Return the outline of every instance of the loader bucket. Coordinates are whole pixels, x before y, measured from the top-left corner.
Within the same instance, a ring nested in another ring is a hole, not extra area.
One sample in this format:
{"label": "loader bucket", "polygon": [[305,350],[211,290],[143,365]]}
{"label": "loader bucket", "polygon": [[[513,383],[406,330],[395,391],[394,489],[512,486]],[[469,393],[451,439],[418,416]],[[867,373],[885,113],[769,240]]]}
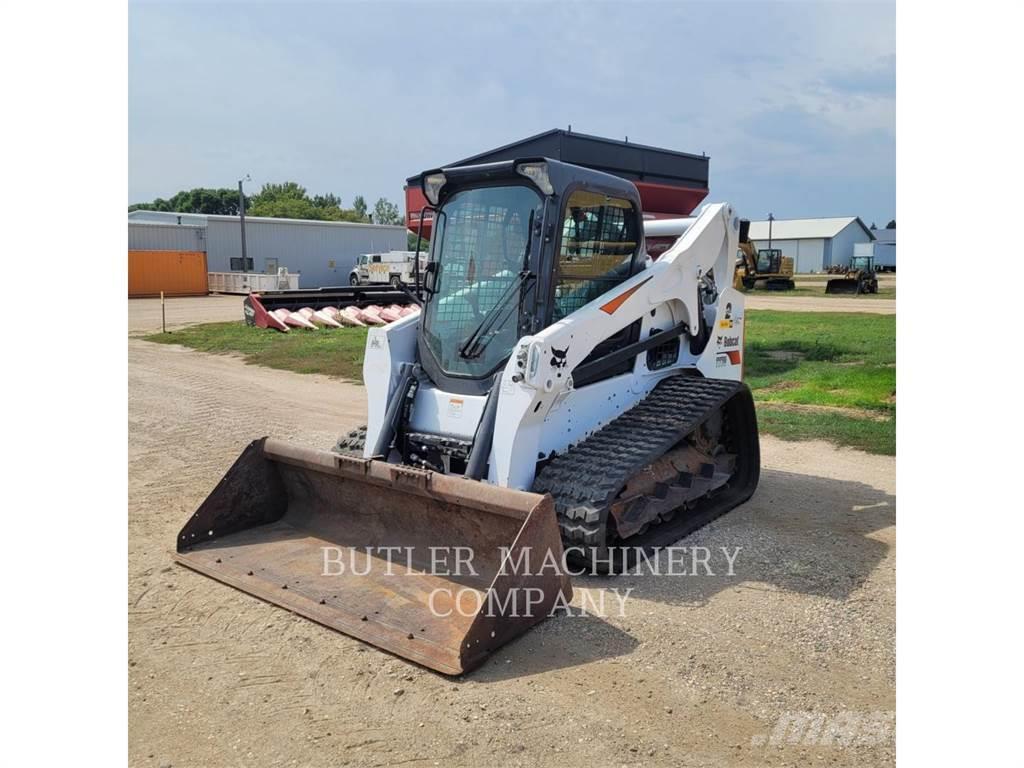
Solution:
{"label": "loader bucket", "polygon": [[186,566],[279,606],[442,673],[455,675],[475,668],[492,652],[546,617],[556,606],[571,599],[571,584],[562,564],[562,545],[551,498],[385,462],[348,457],[265,438],[251,443],[180,532],[175,559]]}
{"label": "loader bucket", "polygon": [[827,281],[825,292],[827,294],[859,294],[860,281],[855,278],[835,278]]}

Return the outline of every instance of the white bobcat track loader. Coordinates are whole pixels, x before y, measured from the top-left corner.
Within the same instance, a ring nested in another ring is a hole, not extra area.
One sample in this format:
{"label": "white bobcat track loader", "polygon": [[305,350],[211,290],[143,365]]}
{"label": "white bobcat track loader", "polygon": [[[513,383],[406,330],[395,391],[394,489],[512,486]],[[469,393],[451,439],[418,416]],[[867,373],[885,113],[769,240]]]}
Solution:
{"label": "white bobcat track loader", "polygon": [[[508,567],[553,556],[597,572],[617,571],[639,550],[668,545],[750,497],[758,481],[759,451],[752,397],[743,382],[743,295],[731,287],[740,221],[728,204],[706,204],[694,218],[674,222],[681,236],[655,263],[645,255],[640,197],[631,181],[541,157],[426,172],[422,191],[434,208],[429,260],[416,281],[423,312],[369,332],[363,371],[368,394],[368,424],[341,439],[333,453],[262,440],[252,444],[179,534],[177,559],[193,568],[330,626],[445,673],[458,673],[479,665],[492,650],[526,630],[572,594],[566,572]],[[437,572],[434,549],[447,547],[471,553],[472,573]],[[326,552],[354,552],[344,573],[328,573]],[[525,615],[521,603],[507,608],[520,591],[532,597]],[[400,566],[389,555],[402,550]]]}

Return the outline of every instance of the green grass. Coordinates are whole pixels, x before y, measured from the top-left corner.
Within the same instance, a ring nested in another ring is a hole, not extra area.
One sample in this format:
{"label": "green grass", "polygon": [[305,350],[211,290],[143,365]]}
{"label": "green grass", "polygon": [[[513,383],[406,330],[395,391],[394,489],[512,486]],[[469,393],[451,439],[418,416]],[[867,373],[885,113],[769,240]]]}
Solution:
{"label": "green grass", "polygon": [[[758,405],[758,418],[761,430],[787,440],[822,439],[876,453],[895,454],[895,315],[789,312],[748,309],[746,317],[745,373]],[[361,383],[366,330],[357,328],[327,331],[293,331],[286,334],[249,327],[240,322],[196,325],[170,333],[145,336],[147,341],[180,345],[210,353],[240,355],[247,363],[303,373],[319,373]]]}
{"label": "green grass", "polygon": [[838,445],[853,447],[871,453],[889,455],[895,455],[895,419],[879,423],[862,419],[829,414],[792,412],[775,410],[769,405],[758,403],[757,418],[760,433],[771,434],[784,440],[796,441],[818,439],[829,441]]}
{"label": "green grass", "polygon": [[158,343],[175,344],[214,354],[238,354],[248,363],[301,373],[314,373],[332,376],[356,382],[362,382],[362,364],[367,332],[366,328],[349,328],[326,331],[306,331],[300,329],[285,333],[250,327],[239,321],[196,325],[164,334],[160,333],[145,336],[145,340]]}
{"label": "green grass", "polygon": [[760,429],[786,439],[822,438],[876,453],[895,454],[895,316],[852,313],[797,313],[750,309],[746,314],[746,377],[757,401]]}

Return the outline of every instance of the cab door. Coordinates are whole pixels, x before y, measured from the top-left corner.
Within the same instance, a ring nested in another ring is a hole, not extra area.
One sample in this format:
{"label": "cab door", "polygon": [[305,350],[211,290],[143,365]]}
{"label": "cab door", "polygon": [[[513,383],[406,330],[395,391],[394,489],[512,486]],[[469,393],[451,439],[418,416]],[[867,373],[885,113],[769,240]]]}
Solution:
{"label": "cab door", "polygon": [[[556,322],[613,289],[634,274],[639,267],[640,215],[630,201],[583,189],[577,189],[568,196],[563,213],[560,236],[556,252],[557,274],[553,284],[552,322]],[[580,366],[598,359],[639,339],[641,323],[639,319],[598,344]],[[588,380],[574,381],[578,387],[631,371],[635,360],[631,358]]]}

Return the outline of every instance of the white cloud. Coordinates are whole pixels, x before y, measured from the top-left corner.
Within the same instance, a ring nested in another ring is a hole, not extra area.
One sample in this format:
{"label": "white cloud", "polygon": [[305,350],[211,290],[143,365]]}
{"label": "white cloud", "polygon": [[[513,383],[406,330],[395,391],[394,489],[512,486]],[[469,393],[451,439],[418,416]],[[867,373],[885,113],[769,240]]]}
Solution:
{"label": "white cloud", "polygon": [[421,170],[553,127],[563,127],[712,155],[712,181],[762,174],[833,194],[835,211],[862,201],[843,202],[843,179],[883,178],[893,188],[895,6],[879,4],[717,2],[696,4],[460,4],[356,4],[284,6],[132,6],[130,76],[130,192],[133,200],[170,195],[182,187],[229,184],[245,171],[262,180],[295,179],[315,192],[400,198],[403,179]]}

